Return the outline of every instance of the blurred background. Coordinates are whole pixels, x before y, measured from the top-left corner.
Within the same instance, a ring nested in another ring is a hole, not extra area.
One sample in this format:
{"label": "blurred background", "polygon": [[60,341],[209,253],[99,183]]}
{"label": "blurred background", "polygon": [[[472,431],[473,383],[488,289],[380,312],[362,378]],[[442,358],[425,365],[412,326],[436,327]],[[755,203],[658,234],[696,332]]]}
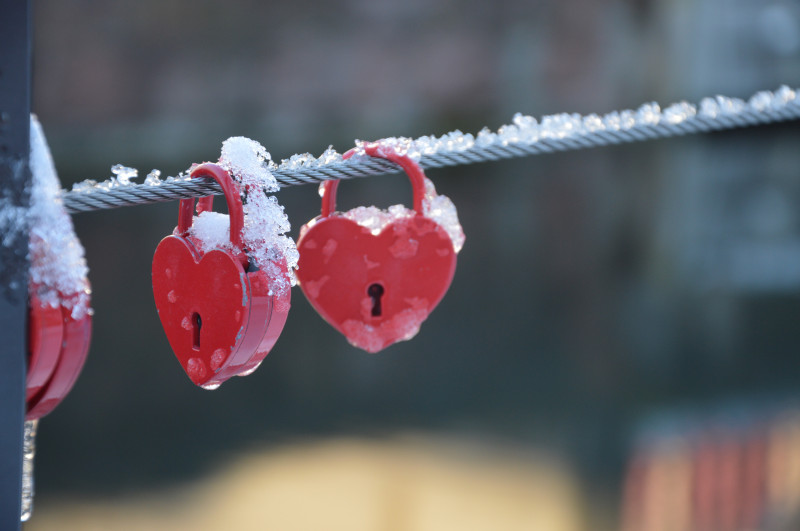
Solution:
{"label": "blurred background", "polygon": [[[284,334],[258,371],[209,393],[191,385],[168,346],[152,301],[150,266],[154,247],[177,223],[176,202],[75,215],[76,230],[86,248],[96,312],[89,361],[71,394],[39,427],[34,515],[24,529],[284,529],[423,530],[432,529],[661,530],[796,529],[800,498],[800,325],[800,149],[796,122],[753,129],[429,171],[438,191],[455,201],[467,238],[450,291],[414,339],[372,356],[354,348],[315,314],[297,288]],[[64,187],[87,178],[105,180],[116,163],[173,176],[195,162],[218,159],[222,140],[241,135],[261,141],[277,161],[299,152],[322,153],[330,144],[342,153],[360,139],[496,129],[517,112],[538,116],[560,112],[603,113],[655,101],[666,104],[718,94],[746,98],[758,90],[800,85],[800,3],[796,0],[606,0],[457,2],[453,0],[274,0],[145,0],[122,2],[36,0],[33,108],[45,129]],[[345,182],[338,193],[341,206],[411,204],[407,179],[396,175]],[[294,231],[320,211],[315,187],[301,185],[279,192]]]}

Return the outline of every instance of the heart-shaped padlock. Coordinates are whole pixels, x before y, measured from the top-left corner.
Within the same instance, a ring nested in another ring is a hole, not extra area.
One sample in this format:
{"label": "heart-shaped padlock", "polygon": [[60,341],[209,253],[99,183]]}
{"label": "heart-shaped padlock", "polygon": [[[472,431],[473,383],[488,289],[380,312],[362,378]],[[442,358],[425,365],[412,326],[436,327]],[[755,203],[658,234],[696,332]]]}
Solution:
{"label": "heart-shaped padlock", "polygon": [[[205,250],[203,242],[188,233],[193,221],[194,199],[181,200],[178,224],[173,235],[165,237],[159,244],[153,258],[152,273],[154,297],[160,319],[174,353],[192,382],[206,389],[214,389],[232,376],[248,374],[256,368],[274,345],[284,326],[290,305],[290,290],[276,296],[270,293],[268,275],[249,260],[241,239],[244,218],[239,188],[224,169],[217,165],[208,163],[194,167],[191,178],[212,177],[221,185],[228,205],[230,224],[230,242],[220,248]],[[213,197],[209,196],[198,201],[198,212],[210,210]],[[282,274],[286,273],[286,264],[279,264]]]}
{"label": "heart-shaped padlock", "polygon": [[[353,345],[369,352],[376,352],[398,341],[410,339],[418,332],[420,325],[441,300],[452,281],[456,264],[456,252],[452,241],[445,229],[424,213],[425,176],[418,164],[407,156],[400,155],[390,148],[375,143],[365,146],[366,155],[384,158],[396,163],[405,170],[412,184],[414,212],[404,211],[379,228],[365,226],[345,214],[334,212],[338,180],[325,181],[321,186],[322,204],[321,215],[307,223],[301,230],[297,246],[300,253],[297,275],[300,286],[314,308]],[[351,150],[343,158],[353,156]]]}
{"label": "heart-shaped padlock", "polygon": [[58,292],[58,305],[54,307],[41,301],[34,290],[32,290],[29,314],[29,368],[26,381],[27,420],[38,419],[48,414],[67,396],[77,379],[85,362],[90,344],[92,320],[91,313],[87,312],[78,318],[74,318],[70,298]]}

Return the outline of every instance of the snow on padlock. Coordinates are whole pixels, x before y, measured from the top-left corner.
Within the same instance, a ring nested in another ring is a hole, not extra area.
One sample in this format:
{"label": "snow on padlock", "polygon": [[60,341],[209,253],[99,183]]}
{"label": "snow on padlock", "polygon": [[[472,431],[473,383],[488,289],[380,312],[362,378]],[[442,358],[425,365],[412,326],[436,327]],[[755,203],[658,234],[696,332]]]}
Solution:
{"label": "snow on padlock", "polygon": [[[338,181],[324,181],[320,187],[322,202],[321,215],[310,221],[301,229],[298,247],[300,254],[297,275],[300,286],[313,307],[353,345],[369,352],[377,352],[398,341],[410,339],[416,335],[421,324],[444,296],[453,278],[457,253],[463,244],[464,237],[452,203],[444,196],[438,196],[418,164],[407,156],[399,155],[390,145],[368,144],[363,148],[366,155],[387,159],[398,164],[406,171],[413,188],[413,211],[396,204],[385,211],[372,207],[360,207],[344,213],[334,212]],[[349,158],[355,153],[352,149],[343,158]]]}
{"label": "snow on padlock", "polygon": [[77,380],[87,357],[92,327],[91,290],[87,276],[88,272],[82,247],[60,197],[61,188],[43,131],[35,117],[31,116],[31,148],[30,165],[32,177],[31,204],[28,214],[30,228],[29,257],[30,261],[29,282],[28,372],[26,378],[26,420],[35,420],[48,414],[65,398]]}
{"label": "snow on padlock", "polygon": [[[223,246],[205,250],[202,242],[190,235],[193,219],[194,199],[181,200],[178,225],[173,235],[165,237],[158,245],[153,259],[152,274],[154,297],[159,316],[171,347],[181,365],[193,383],[207,389],[214,389],[232,376],[247,374],[256,368],[274,345],[284,326],[290,305],[290,290],[275,294],[270,291],[271,278],[265,271],[259,270],[248,256],[242,242],[244,217],[239,188],[226,170],[214,164],[202,164],[190,172],[193,178],[212,177],[221,185],[227,202],[230,219],[230,239]],[[199,199],[197,210],[202,213],[211,209],[213,196]],[[286,263],[279,265],[280,273],[286,275]]]}

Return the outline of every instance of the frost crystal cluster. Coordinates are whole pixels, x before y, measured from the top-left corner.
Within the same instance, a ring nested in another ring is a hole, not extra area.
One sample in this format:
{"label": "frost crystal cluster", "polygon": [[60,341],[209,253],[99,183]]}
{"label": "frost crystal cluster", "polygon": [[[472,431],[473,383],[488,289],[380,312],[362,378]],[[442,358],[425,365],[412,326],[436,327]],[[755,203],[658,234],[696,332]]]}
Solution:
{"label": "frost crystal cluster", "polygon": [[[431,180],[425,177],[425,194],[423,200],[423,214],[434,221],[445,230],[452,242],[456,254],[462,249],[465,239],[463,230],[459,222],[455,206],[447,196],[438,195]],[[415,212],[402,205],[397,204],[384,210],[374,206],[360,206],[343,213],[341,215],[370,230],[372,234],[377,235],[392,222],[414,216]]]}
{"label": "frost crystal cluster", "polygon": [[84,256],[84,250],[74,231],[71,219],[64,208],[60,194],[60,183],[41,127],[36,118],[31,116],[31,144],[30,165],[32,177],[31,204],[28,214],[31,235],[29,248],[31,289],[36,289],[36,293],[43,303],[55,308],[60,304],[70,310],[74,319],[80,319],[90,312],[90,287],[87,279],[88,269]]}
{"label": "frost crystal cluster", "polygon": [[[270,155],[262,145],[255,141],[244,137],[232,137],[223,142],[219,163],[224,169],[228,170],[240,186],[243,199],[244,223],[242,239],[250,257],[261,270],[266,272],[271,280],[270,289],[274,295],[281,296],[295,283],[293,271],[296,267],[299,257],[294,241],[285,234],[292,228],[283,208],[274,196],[267,193],[279,191],[279,185],[269,169]],[[203,242],[204,248],[229,248],[229,219],[227,215],[206,211],[195,218],[190,233]],[[289,274],[282,273],[280,266],[285,261]]]}

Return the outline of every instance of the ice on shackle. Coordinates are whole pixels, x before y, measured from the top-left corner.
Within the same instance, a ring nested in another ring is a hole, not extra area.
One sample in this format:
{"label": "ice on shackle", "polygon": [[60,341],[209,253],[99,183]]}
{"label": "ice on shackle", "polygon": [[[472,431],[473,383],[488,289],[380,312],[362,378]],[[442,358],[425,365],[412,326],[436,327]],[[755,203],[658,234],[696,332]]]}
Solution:
{"label": "ice on shackle", "polygon": [[30,167],[32,176],[31,203],[28,213],[30,236],[29,254],[31,263],[30,274],[31,286],[37,286],[37,294],[42,302],[55,308],[60,304],[70,310],[74,319],[79,319],[92,312],[90,305],[90,290],[87,278],[88,270],[84,256],[84,250],[74,231],[73,224],[63,205],[59,180],[41,126],[33,115],[31,121],[31,142]]}
{"label": "ice on shackle", "polygon": [[[279,191],[280,186],[271,171],[274,166],[270,155],[260,143],[245,137],[232,137],[223,142],[220,163],[240,184],[243,198],[244,224],[242,235],[243,242],[251,257],[259,268],[267,272],[271,279],[270,291],[279,296],[287,292],[296,282],[293,271],[297,266],[299,255],[295,243],[287,234],[291,228],[288,218],[275,196],[267,193]],[[287,274],[281,273],[279,265],[283,261],[289,269]]]}
{"label": "ice on shackle", "polygon": [[[465,239],[463,230],[459,222],[455,206],[447,196],[438,195],[431,180],[425,177],[425,191],[422,204],[423,208],[423,214],[434,221],[443,228],[450,238],[456,254],[462,249]],[[383,229],[393,222],[415,216],[415,211],[399,204],[391,206],[384,210],[374,206],[360,206],[343,213],[341,215],[368,229],[374,235],[380,234]]]}

